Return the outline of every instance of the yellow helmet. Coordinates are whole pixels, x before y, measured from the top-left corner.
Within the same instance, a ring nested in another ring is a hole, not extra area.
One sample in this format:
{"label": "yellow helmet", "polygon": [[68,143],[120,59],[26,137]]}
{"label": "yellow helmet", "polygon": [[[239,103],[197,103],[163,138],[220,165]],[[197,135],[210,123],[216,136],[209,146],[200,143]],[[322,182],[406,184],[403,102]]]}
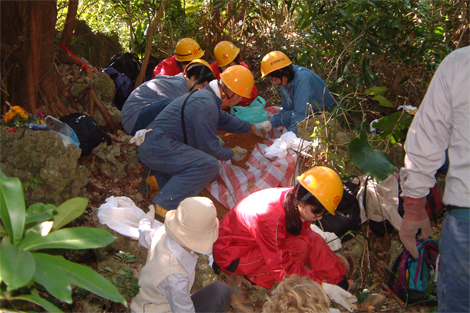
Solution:
{"label": "yellow helmet", "polygon": [[292,63],[288,57],[283,52],[277,51],[272,51],[265,55],[262,60],[261,65],[261,70],[262,78],[272,72],[292,64]]}
{"label": "yellow helmet", "polygon": [[335,215],[335,211],[342,198],[343,192],[343,184],[338,174],[333,170],[327,167],[322,166],[318,166],[310,169],[297,177],[298,182],[314,196],[315,196],[330,214]]}
{"label": "yellow helmet", "polygon": [[190,65],[200,63],[198,64],[202,64],[210,69],[213,74],[215,75],[212,68],[209,63],[204,60],[200,59],[197,59],[193,60],[185,67],[184,72],[185,74],[188,69],[189,71]]}
{"label": "yellow helmet", "polygon": [[220,67],[225,66],[231,63],[237,56],[240,50],[239,48],[238,48],[232,43],[228,41],[222,41],[218,43],[214,49],[214,55],[217,62]]}
{"label": "yellow helmet", "polygon": [[245,67],[241,65],[235,65],[231,66],[222,73],[220,75],[221,79],[225,86],[233,92],[246,98],[250,98],[251,93],[254,85],[254,78],[250,70]]}
{"label": "yellow helmet", "polygon": [[192,60],[201,58],[204,54],[204,51],[202,51],[198,43],[194,40],[190,38],[184,38],[180,40],[179,40],[175,48],[175,57],[177,61],[183,62],[192,61]]}

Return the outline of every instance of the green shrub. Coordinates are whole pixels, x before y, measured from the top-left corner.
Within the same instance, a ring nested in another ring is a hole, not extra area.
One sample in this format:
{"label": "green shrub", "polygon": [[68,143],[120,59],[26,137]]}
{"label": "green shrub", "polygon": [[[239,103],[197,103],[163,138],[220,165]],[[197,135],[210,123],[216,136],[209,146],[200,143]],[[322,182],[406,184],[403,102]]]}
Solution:
{"label": "green shrub", "polygon": [[58,207],[50,204],[34,203],[26,210],[22,185],[18,178],[8,178],[0,170],[0,217],[3,223],[0,227],[0,236],[3,238],[0,247],[0,300],[7,300],[12,307],[17,300],[25,300],[36,304],[51,312],[63,312],[45,299],[39,296],[37,285],[44,287],[50,294],[58,299],[67,303],[72,303],[72,283],[101,297],[127,305],[125,300],[113,284],[90,268],[67,260],[61,256],[50,254],[55,249],[90,249],[103,247],[114,241],[115,237],[106,230],[87,227],[61,228],[81,215],[86,208],[89,199],[81,198],[74,198],[67,201]]}

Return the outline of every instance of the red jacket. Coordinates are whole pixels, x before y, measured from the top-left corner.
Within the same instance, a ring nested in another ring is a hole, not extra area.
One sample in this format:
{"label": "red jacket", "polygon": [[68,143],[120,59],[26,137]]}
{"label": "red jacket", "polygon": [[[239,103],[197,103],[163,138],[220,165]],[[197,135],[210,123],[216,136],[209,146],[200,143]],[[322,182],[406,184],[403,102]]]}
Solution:
{"label": "red jacket", "polygon": [[[250,99],[246,98],[243,98],[241,102],[237,105],[243,106],[246,106],[252,102],[257,96],[258,92],[257,91],[256,85],[255,87],[254,85],[252,91],[250,95]],[[217,61],[213,63],[212,62],[211,66],[214,73],[216,79],[219,80],[220,80],[220,72],[218,63]],[[239,64],[249,69],[248,65],[242,62]]]}
{"label": "red jacket", "polygon": [[[281,281],[285,274],[298,274],[302,276],[307,276],[320,283],[324,280],[332,284],[337,284],[344,276],[345,272],[343,263],[328,246],[322,237],[310,229],[310,222],[303,222],[301,234],[297,236],[292,236],[287,232],[285,214],[282,203],[285,195],[291,188],[272,188],[259,191],[244,198],[223,218],[219,225],[219,236],[213,247],[213,254],[215,262],[228,274],[246,275],[252,281],[266,288],[271,288],[275,281]],[[233,274],[225,269],[236,259],[240,259],[237,269]],[[311,269],[306,268],[304,264],[308,265]]]}
{"label": "red jacket", "polygon": [[154,69],[152,78],[153,78],[157,75],[163,75],[174,76],[184,71],[177,65],[177,61],[174,55],[173,57],[167,58],[165,59],[158,64]]}

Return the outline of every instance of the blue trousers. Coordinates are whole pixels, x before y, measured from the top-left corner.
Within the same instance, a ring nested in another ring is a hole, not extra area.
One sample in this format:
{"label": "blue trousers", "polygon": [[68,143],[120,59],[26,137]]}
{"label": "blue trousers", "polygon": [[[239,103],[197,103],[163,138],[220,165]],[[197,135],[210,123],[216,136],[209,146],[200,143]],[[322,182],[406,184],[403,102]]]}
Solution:
{"label": "blue trousers", "polygon": [[149,168],[154,171],[157,182],[160,188],[159,192],[151,202],[157,204],[167,210],[173,210],[177,208],[180,202],[186,198],[199,195],[209,183],[217,178],[219,174],[219,161],[214,157],[202,151],[172,139],[170,135],[163,132],[154,131],[147,133],[144,143],[139,147],[138,157]]}
{"label": "blue trousers", "polygon": [[134,127],[130,135],[134,136],[136,132],[142,129],[146,129],[149,124],[162,112],[165,107],[175,99],[169,98],[165,98],[158,101],[154,102],[147,106],[142,109],[139,114]]}
{"label": "blue trousers", "polygon": [[439,246],[440,251],[439,264],[439,271],[437,283],[438,289],[438,312],[470,312],[470,252],[469,248],[470,236],[470,221],[452,216],[452,210],[446,216],[442,230]]}

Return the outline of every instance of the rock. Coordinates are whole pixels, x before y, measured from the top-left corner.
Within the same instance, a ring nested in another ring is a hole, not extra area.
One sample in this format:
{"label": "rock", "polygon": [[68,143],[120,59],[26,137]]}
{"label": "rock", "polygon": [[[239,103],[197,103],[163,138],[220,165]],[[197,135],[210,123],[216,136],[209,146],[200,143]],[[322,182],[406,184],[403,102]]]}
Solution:
{"label": "rock", "polygon": [[[87,185],[89,173],[88,169],[82,166],[77,166],[81,150],[72,144],[65,147],[61,138],[54,131],[35,131],[21,128],[15,133],[11,132],[1,137],[1,169],[7,176],[19,178],[23,185],[27,205],[36,202],[50,203],[58,205],[71,198],[79,196],[86,196],[85,186]],[[2,126],[1,132],[5,131]]]}

